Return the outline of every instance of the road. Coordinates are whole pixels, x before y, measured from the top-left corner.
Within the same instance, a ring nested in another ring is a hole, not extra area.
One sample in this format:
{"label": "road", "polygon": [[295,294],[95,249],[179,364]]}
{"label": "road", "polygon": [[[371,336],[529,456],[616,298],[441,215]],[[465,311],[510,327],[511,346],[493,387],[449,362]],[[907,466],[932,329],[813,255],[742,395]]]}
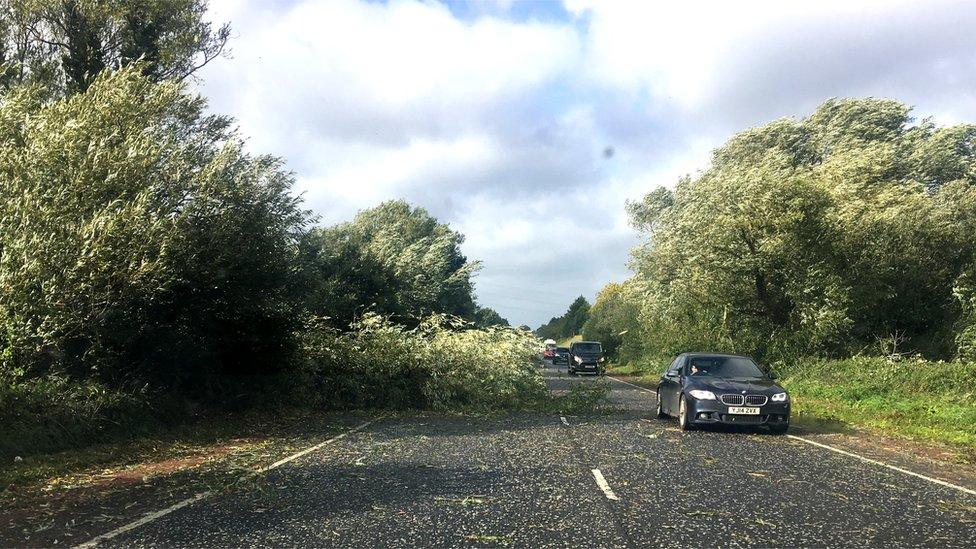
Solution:
{"label": "road", "polygon": [[[744,432],[679,432],[674,422],[649,418],[654,394],[614,380],[611,399],[619,412],[589,418],[539,414],[481,417],[424,414],[388,416],[272,470],[240,490],[208,496],[103,542],[100,546],[262,547],[303,546],[411,547],[415,546],[618,547],[690,546],[697,547],[783,546],[976,547],[976,496],[784,437]],[[562,390],[579,381],[549,369],[545,374],[552,389]]]}

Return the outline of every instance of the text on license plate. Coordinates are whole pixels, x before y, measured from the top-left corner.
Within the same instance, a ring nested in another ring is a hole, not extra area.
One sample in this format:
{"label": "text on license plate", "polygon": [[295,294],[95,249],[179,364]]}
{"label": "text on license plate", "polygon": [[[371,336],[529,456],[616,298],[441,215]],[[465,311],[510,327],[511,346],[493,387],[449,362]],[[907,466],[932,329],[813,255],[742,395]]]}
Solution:
{"label": "text on license plate", "polygon": [[760,415],[760,408],[754,407],[729,407],[728,413],[732,414],[753,415]]}

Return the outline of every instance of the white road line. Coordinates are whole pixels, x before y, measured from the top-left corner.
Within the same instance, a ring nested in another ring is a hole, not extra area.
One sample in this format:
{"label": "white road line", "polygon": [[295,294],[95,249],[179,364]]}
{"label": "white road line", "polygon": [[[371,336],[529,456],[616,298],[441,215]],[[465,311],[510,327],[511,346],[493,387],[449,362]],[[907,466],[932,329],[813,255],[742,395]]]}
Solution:
{"label": "white road line", "polygon": [[592,469],[591,471],[595,479],[597,484],[602,491],[609,500],[619,500],[607,482],[603,475],[599,469]]}
{"label": "white road line", "polygon": [[953,484],[942,480],[927,476],[902,468],[856,454],[831,446],[793,435],[785,435],[792,439],[797,440],[847,456],[852,457],[865,462],[880,466],[947,487],[972,495],[976,495],[976,490],[974,490]]}
{"label": "white road line", "polygon": [[[850,457],[869,463],[877,465],[944,486],[972,495],[976,495],[976,491],[938,479],[924,475],[902,468],[856,454],[794,435],[787,435],[787,437],[829,450]],[[606,376],[615,381],[629,385],[645,391],[653,393],[655,391],[610,376]]]}
{"label": "white road line", "polygon": [[[164,509],[146,514],[141,518],[111,531],[100,535],[87,542],[77,545],[74,549],[86,549],[94,547],[100,543],[114,538],[124,533],[128,532],[196,502],[204,499],[214,494],[214,491],[204,491]],[[265,467],[255,470],[250,476],[259,475],[321,448],[326,445],[343,438],[350,434],[363,429],[376,421],[374,418],[320,443],[291,455]]]}
{"label": "white road line", "polygon": [[656,391],[626,381],[610,376],[606,376],[608,378],[621,383],[632,386],[643,391],[652,393],[656,393]]}
{"label": "white road line", "polygon": [[564,416],[560,416],[561,421],[564,425],[569,426],[569,422],[567,420]]}

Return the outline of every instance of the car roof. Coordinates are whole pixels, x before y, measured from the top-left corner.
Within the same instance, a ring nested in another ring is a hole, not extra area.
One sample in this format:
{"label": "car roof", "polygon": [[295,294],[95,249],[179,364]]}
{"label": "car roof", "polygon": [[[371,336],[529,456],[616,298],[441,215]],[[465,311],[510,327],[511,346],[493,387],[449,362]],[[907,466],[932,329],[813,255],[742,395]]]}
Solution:
{"label": "car roof", "polygon": [[731,354],[719,353],[697,352],[693,352],[689,353],[683,353],[678,356],[697,357],[726,357],[747,358],[751,359],[752,357],[745,355]]}
{"label": "car roof", "polygon": [[575,345],[576,344],[588,343],[591,343],[602,344],[598,341],[577,341],[572,343]]}

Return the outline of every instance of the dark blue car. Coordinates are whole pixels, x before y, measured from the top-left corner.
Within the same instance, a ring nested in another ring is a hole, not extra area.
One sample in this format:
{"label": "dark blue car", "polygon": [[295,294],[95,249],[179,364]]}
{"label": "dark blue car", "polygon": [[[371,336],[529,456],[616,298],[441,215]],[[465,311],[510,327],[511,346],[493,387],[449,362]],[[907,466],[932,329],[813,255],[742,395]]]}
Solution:
{"label": "dark blue car", "polygon": [[690,430],[696,426],[712,424],[766,426],[774,432],[783,433],[788,429],[790,416],[790,399],[786,390],[774,382],[774,376],[763,371],[750,357],[733,355],[702,353],[687,353],[677,356],[663,374],[657,389],[657,413],[659,417],[677,416],[681,430]]}

